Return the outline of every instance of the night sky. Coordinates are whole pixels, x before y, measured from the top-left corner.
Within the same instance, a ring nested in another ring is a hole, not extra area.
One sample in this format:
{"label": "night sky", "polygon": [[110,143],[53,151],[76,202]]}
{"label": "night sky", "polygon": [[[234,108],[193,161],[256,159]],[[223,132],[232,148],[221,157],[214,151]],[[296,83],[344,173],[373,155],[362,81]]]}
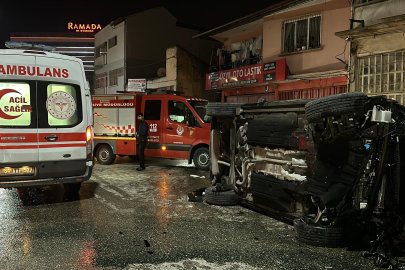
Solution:
{"label": "night sky", "polygon": [[281,0],[258,1],[191,1],[178,3],[174,2],[147,0],[149,1],[121,1],[117,0],[103,1],[71,1],[67,0],[57,1],[42,1],[34,0],[30,1],[6,0],[0,1],[0,48],[5,48],[4,43],[10,36],[10,32],[66,32],[68,22],[101,24],[101,28],[105,26],[116,19],[159,6],[163,6],[167,9],[182,23],[199,27],[204,28],[208,30],[267,7],[280,1]]}

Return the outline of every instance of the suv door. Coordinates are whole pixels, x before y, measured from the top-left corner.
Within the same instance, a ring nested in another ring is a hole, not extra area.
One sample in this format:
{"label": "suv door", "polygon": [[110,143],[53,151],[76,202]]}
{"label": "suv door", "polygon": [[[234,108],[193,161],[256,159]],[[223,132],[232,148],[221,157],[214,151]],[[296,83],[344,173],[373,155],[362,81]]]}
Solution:
{"label": "suv door", "polygon": [[[36,96],[36,85],[35,80],[36,76],[31,77],[32,80],[21,80],[21,76],[17,76],[17,70],[15,70],[14,75],[2,75],[0,72],[0,181],[34,179],[37,177],[38,155],[37,115]],[[31,56],[26,56],[0,55],[0,62],[7,73],[19,65],[27,66],[33,69],[35,66],[35,57]]]}

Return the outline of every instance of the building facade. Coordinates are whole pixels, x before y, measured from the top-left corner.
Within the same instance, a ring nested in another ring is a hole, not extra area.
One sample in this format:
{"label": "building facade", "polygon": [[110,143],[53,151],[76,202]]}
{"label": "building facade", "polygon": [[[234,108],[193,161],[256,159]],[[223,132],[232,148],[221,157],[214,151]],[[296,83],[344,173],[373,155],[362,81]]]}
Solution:
{"label": "building facade", "polygon": [[10,40],[13,41],[37,43],[50,45],[56,48],[53,52],[76,57],[83,61],[86,77],[89,82],[92,93],[94,89],[93,81],[94,73],[94,32],[94,28],[92,32],[76,32],[74,28],[69,33],[69,25],[66,32],[14,32],[10,33]]}
{"label": "building facade", "polygon": [[345,41],[336,37],[335,32],[346,30],[350,28],[351,7],[348,1],[334,0],[317,0],[307,1],[291,0],[282,2],[260,11],[196,36],[194,37],[208,36],[220,41],[223,45],[217,51],[211,66],[211,72],[206,75],[206,90],[222,91],[222,102],[252,103],[263,97],[267,101],[291,99],[317,98],[328,95],[342,93],[347,91],[347,67],[343,60],[348,58],[348,51],[345,51]]}
{"label": "building facade", "polygon": [[405,38],[404,34],[405,24],[405,0],[354,0],[353,5],[352,29],[345,31],[341,31],[335,34],[350,43],[350,61],[349,70],[350,82],[349,91],[354,92],[363,92],[370,96],[383,95],[395,100],[401,104],[405,104],[405,68],[404,64],[405,54]]}
{"label": "building facade", "polygon": [[[163,7],[158,7],[123,18],[118,19],[107,26],[95,35],[95,90],[97,94],[115,94],[119,91],[126,91],[127,87],[128,79],[147,79],[148,81],[155,80],[161,77],[166,77],[166,73],[168,73],[167,64],[172,62],[170,57],[175,58],[177,54],[167,57],[167,53],[173,46],[178,45],[186,51],[203,62],[207,64],[207,70],[213,47],[217,42],[213,40],[201,39],[193,39],[192,37],[200,32],[198,30],[179,24],[174,16]],[[181,90],[187,94],[195,92],[181,85],[172,83],[170,86],[162,86],[162,89]],[[180,83],[177,79],[176,83]],[[204,91],[200,93],[203,95]]]}

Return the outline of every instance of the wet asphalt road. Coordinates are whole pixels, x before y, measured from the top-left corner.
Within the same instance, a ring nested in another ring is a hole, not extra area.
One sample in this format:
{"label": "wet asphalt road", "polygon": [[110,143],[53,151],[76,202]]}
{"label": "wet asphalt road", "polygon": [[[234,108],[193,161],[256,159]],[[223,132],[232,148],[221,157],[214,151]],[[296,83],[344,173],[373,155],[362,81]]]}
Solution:
{"label": "wet asphalt road", "polygon": [[199,171],[183,162],[160,159],[147,159],[147,170],[143,172],[136,172],[137,163],[125,157],[118,158],[113,165],[103,166],[96,164],[91,180],[84,183],[79,194],[66,196],[62,185],[26,190],[19,194],[16,189],[10,190],[0,189],[0,269],[205,269],[375,269],[371,261],[361,258],[360,252],[343,249],[316,248],[299,243],[294,237],[293,227],[238,206],[228,207],[220,207],[208,205],[203,202],[190,202],[187,193],[209,186],[208,172]]}

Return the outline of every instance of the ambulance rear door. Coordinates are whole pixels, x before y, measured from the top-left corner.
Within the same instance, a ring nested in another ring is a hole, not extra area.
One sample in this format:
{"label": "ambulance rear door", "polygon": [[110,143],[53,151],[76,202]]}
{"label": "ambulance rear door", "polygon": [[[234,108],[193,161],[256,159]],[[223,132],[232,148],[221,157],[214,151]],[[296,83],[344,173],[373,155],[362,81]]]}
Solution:
{"label": "ambulance rear door", "polygon": [[[4,181],[18,178],[18,180],[33,179],[37,178],[38,156],[38,139],[36,95],[35,57],[26,55],[8,53],[10,54],[0,54],[0,181]],[[26,69],[30,67],[31,76],[27,76]]]}
{"label": "ambulance rear door", "polygon": [[37,76],[38,131],[39,153],[39,178],[58,177],[62,177],[76,175],[84,175],[86,171],[86,161],[87,157],[86,146],[86,130],[89,125],[87,115],[84,71],[82,65],[76,61],[46,57],[36,56]]}

